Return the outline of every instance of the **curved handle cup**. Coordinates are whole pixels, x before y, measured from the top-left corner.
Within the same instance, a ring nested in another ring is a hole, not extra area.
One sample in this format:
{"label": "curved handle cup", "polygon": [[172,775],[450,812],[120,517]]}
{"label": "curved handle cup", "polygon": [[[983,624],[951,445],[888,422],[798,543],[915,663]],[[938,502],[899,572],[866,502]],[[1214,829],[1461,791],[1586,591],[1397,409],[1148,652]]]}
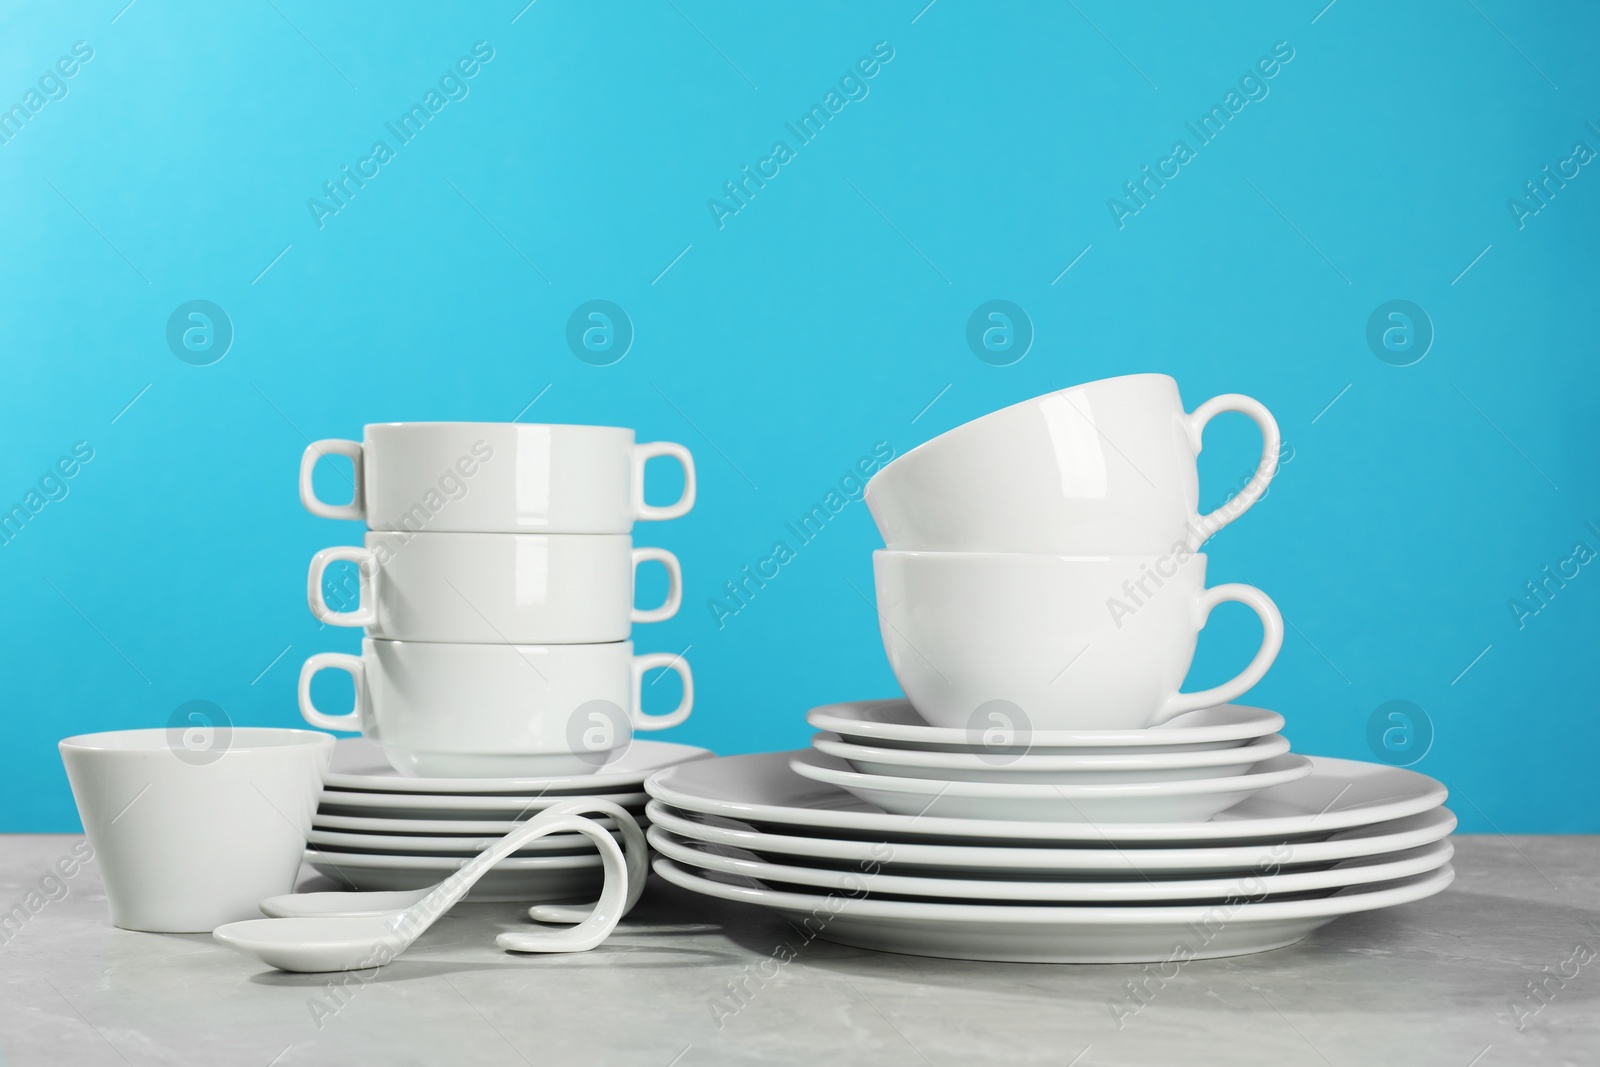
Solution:
{"label": "curved handle cup", "polygon": [[1284,630],[1281,615],[1272,600],[1264,593],[1253,586],[1237,583],[1228,583],[1208,589],[1201,596],[1202,626],[1215,606],[1228,601],[1243,602],[1257,613],[1263,626],[1263,640],[1254,657],[1242,672],[1229,681],[1213,688],[1193,693],[1178,693],[1169,699],[1158,715],[1149,725],[1158,725],[1187,712],[1231,702],[1259,682],[1274,661],[1281,648]]}
{"label": "curved handle cup", "polygon": [[1201,451],[1204,427],[1213,417],[1224,412],[1237,412],[1251,418],[1261,430],[1263,441],[1262,453],[1256,469],[1247,484],[1214,511],[1199,519],[1191,548],[1196,549],[1222,528],[1239,517],[1260,499],[1277,470],[1281,439],[1279,428],[1270,411],[1258,401],[1241,394],[1224,394],[1208,400],[1189,416],[1191,443],[1197,455]]}

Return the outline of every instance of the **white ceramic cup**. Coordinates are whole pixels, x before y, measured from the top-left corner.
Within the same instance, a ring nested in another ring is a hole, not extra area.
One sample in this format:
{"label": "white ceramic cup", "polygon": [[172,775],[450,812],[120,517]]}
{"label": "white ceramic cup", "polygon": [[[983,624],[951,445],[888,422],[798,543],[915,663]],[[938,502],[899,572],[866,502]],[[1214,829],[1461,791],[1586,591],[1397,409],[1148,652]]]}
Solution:
{"label": "white ceramic cup", "polygon": [[[312,558],[308,576],[308,599],[312,612],[324,623],[349,627],[366,626],[369,636],[416,641],[536,644],[597,643],[627,640],[632,623],[651,623],[671,618],[681,605],[682,573],[677,556],[662,548],[635,548],[627,535],[463,533],[420,533],[373,531],[366,534],[364,545],[324,548]],[[327,605],[322,583],[327,566],[339,560],[358,564],[358,603],[352,610],[335,610]],[[635,571],[644,561],[658,561],[666,567],[670,587],[661,606],[642,610],[634,606]]]}
{"label": "white ceramic cup", "polygon": [[[1194,549],[1257,502],[1275,473],[1281,438],[1274,418],[1258,401],[1236,394],[1217,396],[1186,415],[1174,379],[1162,374],[1138,374],[1091,382],[1015,404],[955,428],[907,452],[879,471],[866,486],[865,500],[889,549],[1093,555],[1164,552],[1180,538]],[[1219,509],[1200,517],[1196,463],[1206,423],[1223,411],[1242,412],[1258,424],[1264,437],[1260,461],[1248,482]]]}
{"label": "white ceramic cup", "polygon": [[[1271,599],[1254,587],[1235,583],[1204,588],[1206,557],[1178,544],[1169,554],[1152,556],[1070,557],[1031,554],[876,551],[874,561],[881,634],[893,671],[916,710],[932,725],[975,730],[975,737],[1005,718],[1013,731],[1067,729],[1133,729],[1156,725],[1188,711],[1231,702],[1260,680],[1280,650],[1284,625]],[[1230,682],[1201,692],[1179,693],[1201,632],[1213,607],[1230,600],[1248,604],[1261,619],[1265,637],[1250,664]]]}
{"label": "white ceramic cup", "polygon": [[[696,481],[692,455],[681,445],[665,442],[636,444],[631,428],[552,424],[415,422],[366,425],[362,442],[334,439],[313,442],[303,453],[300,471],[300,500],[311,513],[325,518],[365,520],[370,529],[447,532],[630,533],[634,522],[673,519],[688,513],[694,502]],[[350,457],[354,472],[351,502],[331,505],[316,497],[311,476],[317,461],[327,454]],[[645,461],[656,456],[673,456],[683,468],[684,484],[679,501],[662,507],[645,503]]]}
{"label": "white ceramic cup", "polygon": [[260,917],[259,901],[292,890],[335,741],[330,735],[303,730],[219,727],[205,748],[188,747],[168,729],[143,729],[81,735],[61,740],[59,748],[76,804],[106,887],[113,925],[123,929],[160,932],[207,932],[225,923]]}
{"label": "white ceramic cup", "polygon": [[[307,723],[329,730],[358,731],[378,741],[397,771],[428,777],[533,777],[595,772],[629,744],[633,730],[657,730],[683,723],[693,707],[693,678],[686,660],[669,652],[634,656],[632,643],[518,645],[400,641],[365,638],[361,656],[322,652],[305,660],[299,679],[299,706]],[[348,671],[355,685],[355,710],[342,716],[318,711],[311,699],[311,681],[319,671],[330,668]],[[654,668],[672,668],[682,679],[682,699],[672,712],[651,716],[640,711],[643,674]]]}

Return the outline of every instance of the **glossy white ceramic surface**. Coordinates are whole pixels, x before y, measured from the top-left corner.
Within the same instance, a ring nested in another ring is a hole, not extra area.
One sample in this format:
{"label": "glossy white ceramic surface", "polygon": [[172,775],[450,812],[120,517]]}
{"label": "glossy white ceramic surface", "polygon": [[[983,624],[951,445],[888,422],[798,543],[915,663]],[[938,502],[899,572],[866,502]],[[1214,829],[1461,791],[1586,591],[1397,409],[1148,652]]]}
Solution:
{"label": "glossy white ceramic surface", "polygon": [[997,759],[1024,754],[1050,755],[1177,752],[1234,747],[1281,730],[1286,722],[1280,714],[1265,709],[1229,704],[1206,708],[1184,714],[1154,728],[1121,730],[1046,730],[986,717],[967,727],[939,727],[928,724],[904,698],[830,704],[811,709],[805,718],[812,727],[869,745],[935,752],[981,753]]}
{"label": "glossy white ceramic surface", "polygon": [[467,795],[495,794],[548,797],[569,794],[588,796],[637,791],[650,774],[669,766],[714,755],[707,749],[679,743],[636,738],[624,748],[613,749],[607,754],[614,757],[591,773],[557,776],[506,778],[425,778],[401,773],[390,765],[380,744],[367,738],[346,738],[337,741],[324,782],[329,789],[386,793],[460,794]]}
{"label": "glossy white ceramic surface", "polygon": [[864,774],[933,779],[942,781],[1053,784],[1057,785],[1176,781],[1226,777],[1246,773],[1253,765],[1288,753],[1290,744],[1282,735],[1273,735],[1233,748],[1133,754],[1080,752],[1064,755],[1023,753],[1014,754],[933,752],[862,745],[830,733],[814,734],[811,747],[821,753],[844,760],[851,769]]}
{"label": "glossy white ceramic surface", "polygon": [[1262,790],[1310,776],[1312,766],[1308,758],[1287,754],[1252,768],[1249,773],[1227,778],[1097,784],[1013,784],[883,776],[852,771],[842,760],[816,754],[814,759],[791,761],[791,769],[802,776],[839,787],[888,812],[917,817],[929,816],[980,820],[1107,823],[1202,821]]}
{"label": "glossy white ceramic surface", "polygon": [[[980,733],[998,719],[1016,731],[1130,729],[1156,725],[1183,714],[1238,698],[1264,676],[1282,645],[1283,625],[1275,604],[1260,590],[1239,583],[1205,588],[1205,555],[1077,557],[996,553],[878,551],[873,554],[881,637],[895,676],[917,712],[930,724]],[[1260,646],[1241,672],[1223,684],[1199,692],[1179,693],[1191,663],[1198,636],[1214,607],[1227,601],[1240,601],[1258,614],[1264,630]]]}
{"label": "glossy white ceramic surface", "polygon": [[974,870],[965,877],[894,874],[877,865],[862,872],[765,860],[749,853],[680,837],[656,825],[649,830],[648,841],[658,852],[683,866],[752,879],[774,886],[845,891],[864,880],[870,894],[993,903],[1014,902],[1127,904],[1131,903],[1223,901],[1233,896],[1264,897],[1295,893],[1323,893],[1430,872],[1448,864],[1454,850],[1448,840],[1393,854],[1342,861],[1327,868],[1284,873],[1270,860],[1257,870],[1210,878],[1153,878],[1136,875],[1124,878],[1005,878]]}
{"label": "glossy white ceramic surface", "polygon": [[754,885],[734,876],[697,873],[663,857],[654,861],[654,870],[672,884],[721,899],[775,908],[798,927],[809,920],[821,939],[856,947],[922,956],[1027,963],[1170,963],[1174,958],[1201,959],[1244,954],[1292,945],[1317,928],[1343,915],[1414,902],[1441,892],[1455,879],[1452,866],[1394,881],[1348,888],[1329,896],[1309,900],[1138,906],[981,904],[928,900],[886,900],[836,893],[781,891]]}
{"label": "glossy white ceramic surface", "polygon": [[[618,534],[630,533],[634,521],[678,518],[692,507],[696,493],[693,459],[683,446],[665,442],[636,444],[631,428],[553,424],[416,422],[367,425],[361,442],[333,439],[314,442],[305,449],[300,469],[300,496],[305,508],[322,517],[363,521],[374,530]],[[329,504],[316,497],[311,474],[318,460],[331,454],[350,458],[354,471],[350,502]],[[672,456],[684,469],[681,499],[666,506],[645,503],[645,461],[656,456]]]}
{"label": "glossy white ceramic surface", "polygon": [[[631,642],[576,645],[505,645],[394,641],[366,638],[361,656],[322,652],[307,659],[300,675],[299,696],[302,717],[319,728],[360,732],[380,743],[396,769],[424,777],[537,777],[597,772],[612,759],[610,753],[628,743],[633,729],[657,730],[686,720],[693,705],[693,679],[686,660],[667,652],[634,656]],[[347,671],[355,682],[355,710],[343,716],[319,712],[311,698],[311,680],[318,671],[330,668]],[[682,680],[682,699],[672,711],[651,716],[639,710],[643,673],[657,667],[674,670]]]}
{"label": "glossy white ceramic surface", "polygon": [[[1215,397],[1187,415],[1173,379],[1161,374],[1137,374],[1087,383],[1014,404],[950,430],[892,461],[868,482],[864,498],[889,548],[1062,554],[1165,553],[1182,543],[1192,550],[1259,500],[1275,472],[1280,444],[1278,427],[1265,406],[1235,393]],[[1259,461],[1246,484],[1218,509],[1203,517],[1198,514],[1199,492],[1195,461],[1208,420],[1225,410],[1243,413],[1258,424],[1264,441]]]}
{"label": "glossy white ceramic surface", "polygon": [[739,820],[756,827],[790,827],[825,836],[949,844],[1049,842],[1151,846],[1160,844],[1203,843],[1212,846],[1311,837],[1414,815],[1439,807],[1448,793],[1439,782],[1413,771],[1374,763],[1312,756],[1312,774],[1296,782],[1267,789],[1208,820],[1161,823],[1097,823],[967,819],[889,814],[836,786],[806,779],[791,770],[791,762],[821,762],[828,759],[806,748],[788,751],[722,757],[680,765],[654,774],[644,785],[650,796],[680,810]]}
{"label": "glossy white ceramic surface", "polygon": [[653,799],[647,807],[650,824],[665,828],[680,837],[747,852],[778,862],[810,865],[879,864],[884,870],[961,876],[1035,878],[1057,873],[1092,875],[1210,876],[1259,870],[1265,862],[1293,869],[1422,847],[1447,838],[1456,826],[1456,816],[1441,806],[1407,817],[1339,831],[1318,839],[1264,841],[1232,845],[1187,844],[1179,847],[1106,847],[1104,842],[1081,842],[1077,848],[1046,842],[989,844],[978,838],[964,844],[829,836],[826,829],[802,835],[722,817],[681,811]]}
{"label": "glossy white ceramic surface", "polygon": [[[658,622],[674,616],[681,602],[682,580],[678,558],[663,548],[634,548],[628,535],[465,533],[418,533],[369,531],[362,546],[338,546],[321,550],[312,559],[308,574],[308,602],[318,620],[337,626],[366,627],[368,636],[415,641],[537,644],[597,643],[627,640],[634,623]],[[353,606],[330,607],[325,597],[324,578],[328,566],[338,561],[354,562],[360,575]],[[642,610],[633,605],[636,568],[650,560],[662,564],[669,580],[664,602]]]}
{"label": "glossy white ceramic surface", "polygon": [[63,739],[58,745],[84,828],[105,882],[113,924],[124,929],[163,932],[206,932],[224,923],[255,916],[257,901],[292,887],[334,741],[329,735],[302,730],[226,727],[209,736],[205,745],[187,745],[188,736],[179,730],[149,729],[82,735]]}
{"label": "glossy white ceramic surface", "polygon": [[[266,918],[228,924],[213,931],[213,938],[223,945],[255,956],[279,969],[295,972],[369,970],[392,961],[499,863],[527,842],[551,833],[580,833],[590,839],[604,868],[604,884],[599,901],[590,917],[574,928],[521,936],[513,946],[521,951],[586,951],[604,941],[624,913],[630,880],[622,850],[609,834],[564,807],[546,813],[518,828],[468,862],[403,912],[385,917]],[[502,937],[500,947],[511,948]]]}

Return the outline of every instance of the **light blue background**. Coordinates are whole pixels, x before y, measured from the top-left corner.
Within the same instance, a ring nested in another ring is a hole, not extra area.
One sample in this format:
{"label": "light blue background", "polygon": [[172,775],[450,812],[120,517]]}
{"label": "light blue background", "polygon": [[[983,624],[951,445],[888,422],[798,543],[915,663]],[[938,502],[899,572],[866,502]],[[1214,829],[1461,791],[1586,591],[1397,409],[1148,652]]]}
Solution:
{"label": "light blue background", "polygon": [[[355,632],[320,628],[304,605],[305,565],[316,548],[359,540],[358,527],[312,518],[296,502],[297,459],[308,438],[358,436],[365,421],[466,419],[622,423],[695,450],[701,499],[689,518],[635,531],[681,555],[689,583],[682,615],[636,635],[642,649],[688,650],[700,691],[693,719],[669,736],[729,753],[804,745],[806,707],[894,692],[869,602],[875,529],[857,501],[720,630],[705,604],[881,440],[900,451],[996,407],[1071,383],[1146,369],[1174,374],[1190,407],[1221,391],[1253,394],[1275,411],[1292,452],[1266,500],[1209,545],[1211,581],[1250,581],[1271,593],[1292,625],[1277,665],[1250,699],[1285,713],[1296,750],[1368,758],[1367,721],[1386,700],[1412,700],[1430,718],[1435,739],[1416,767],[1449,783],[1464,829],[1600,831],[1595,786],[1600,571],[1586,567],[1519,629],[1507,602],[1581,540],[1600,550],[1595,317],[1600,165],[1589,164],[1520,230],[1506,202],[1580,140],[1600,149],[1600,13],[1591,5],[1296,3],[1210,7],[939,3],[795,5],[517,0],[446,14],[407,4],[106,2],[0,14],[0,104],[9,107],[80,39],[95,55],[0,151],[1,499],[10,508],[78,440],[95,456],[0,554],[5,739],[0,758],[0,830],[69,830],[78,826],[54,742],[76,732],[164,723],[185,700],[214,700],[239,724],[296,725],[295,674],[312,651],[356,648]],[[305,205],[480,40],[495,52],[468,87],[320,230]],[[1106,201],[1170,146],[1280,40],[1295,58],[1120,231]],[[882,40],[895,58],[721,230],[706,204]],[[625,360],[603,369],[579,361],[563,339],[571,310],[596,297],[624,306],[638,335]],[[1029,355],[1008,368],[980,362],[963,339],[971,310],[996,297],[1024,307],[1037,334]],[[163,339],[169,313],[191,298],[217,302],[237,333],[226,358],[206,368],[180,362]],[[1417,302],[1437,333],[1421,363],[1395,368],[1367,348],[1367,317],[1391,298]],[[1255,432],[1237,417],[1214,424],[1201,465],[1206,504],[1215,506],[1254,460]],[[1205,633],[1192,686],[1232,675],[1259,631],[1244,608],[1231,607]]]}

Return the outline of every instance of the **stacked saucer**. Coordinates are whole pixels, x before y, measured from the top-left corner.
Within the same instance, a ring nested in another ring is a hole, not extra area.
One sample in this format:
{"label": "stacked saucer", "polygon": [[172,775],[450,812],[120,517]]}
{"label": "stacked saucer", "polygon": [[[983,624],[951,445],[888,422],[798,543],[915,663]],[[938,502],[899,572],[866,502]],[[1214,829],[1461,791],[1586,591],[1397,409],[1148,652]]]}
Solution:
{"label": "stacked saucer", "polygon": [[1270,711],[1228,705],[1187,714],[1178,722],[1152,729],[1117,731],[1035,731],[1023,745],[1004,745],[1001,725],[976,739],[963,730],[927,726],[904,699],[853,703],[813,709],[807,721],[819,728],[809,759],[795,761],[792,769],[803,777],[836,786],[888,812],[918,816],[1069,822],[1132,822],[1206,819],[1264,788],[1296,781],[1312,773],[1306,757],[1289,755],[1289,742],[1277,732],[1283,717]]}
{"label": "stacked saucer", "polygon": [[[338,740],[305,852],[305,862],[348,888],[367,891],[418,889],[435,884],[521,823],[558,801],[580,797],[605,799],[628,810],[643,827],[644,779],[655,771],[711,756],[708,750],[669,742],[636,740],[622,755],[596,772],[544,778],[421,778],[402,775],[393,768],[379,745],[364,738]],[[602,886],[602,860],[592,844],[580,834],[542,837],[495,866],[474,888],[467,899],[524,901],[532,903],[593,899]],[[610,819],[596,819],[620,836]]]}

